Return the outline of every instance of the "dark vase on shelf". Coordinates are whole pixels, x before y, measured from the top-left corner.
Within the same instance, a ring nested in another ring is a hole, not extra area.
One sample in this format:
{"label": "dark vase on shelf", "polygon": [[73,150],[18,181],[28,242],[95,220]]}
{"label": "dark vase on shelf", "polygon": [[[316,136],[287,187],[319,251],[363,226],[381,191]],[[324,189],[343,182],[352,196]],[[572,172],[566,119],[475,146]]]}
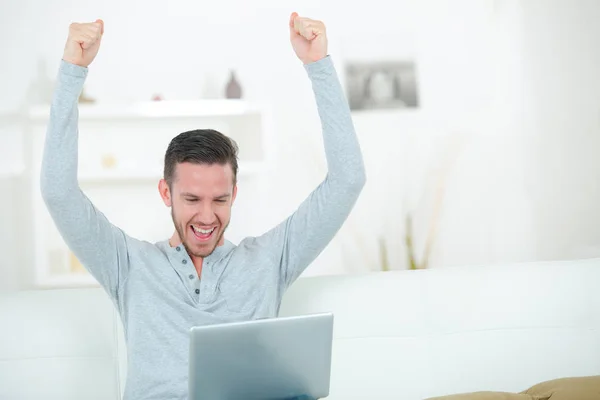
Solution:
{"label": "dark vase on shelf", "polygon": [[226,98],[231,99],[240,99],[242,96],[242,91],[241,87],[233,70],[231,70],[230,73],[230,77],[228,82],[226,86]]}

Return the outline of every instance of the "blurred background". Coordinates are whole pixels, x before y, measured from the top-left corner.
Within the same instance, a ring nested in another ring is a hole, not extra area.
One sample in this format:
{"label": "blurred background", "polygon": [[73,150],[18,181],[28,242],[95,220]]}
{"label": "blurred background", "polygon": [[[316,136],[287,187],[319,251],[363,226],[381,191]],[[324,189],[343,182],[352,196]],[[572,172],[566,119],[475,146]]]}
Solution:
{"label": "blurred background", "polygon": [[5,288],[85,286],[94,284],[68,252],[40,203],[37,179],[49,103],[70,22],[105,21],[105,33],[99,55],[90,68],[81,101],[80,150],[81,186],[103,212],[132,235],[151,242],[172,236],[170,210],[161,203],[157,186],[168,139],[188,128],[216,127],[233,136],[241,145],[240,199],[233,211],[230,239],[236,243],[245,236],[259,234],[288,216],[325,176],[326,168],[319,120],[309,79],[289,43],[287,22],[291,11],[326,22],[330,52],[349,100],[367,168],[368,182],[350,218],[304,275],[350,274],[374,271],[600,257],[599,123],[600,89],[600,3],[594,0],[441,0],[352,3],[340,0],[320,1],[231,0],[215,2],[180,0],[165,2],[131,0],[79,1],[0,0],[0,186],[0,285]]}

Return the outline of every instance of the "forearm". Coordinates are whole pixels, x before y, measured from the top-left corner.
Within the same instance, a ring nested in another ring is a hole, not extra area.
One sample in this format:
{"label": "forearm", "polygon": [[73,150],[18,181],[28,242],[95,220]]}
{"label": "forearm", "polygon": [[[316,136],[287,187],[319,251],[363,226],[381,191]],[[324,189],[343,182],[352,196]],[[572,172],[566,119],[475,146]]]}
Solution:
{"label": "forearm", "polygon": [[319,61],[304,65],[311,81],[319,115],[321,122],[324,146],[328,169],[328,179],[334,184],[338,184],[362,187],[366,178],[364,164],[360,147],[355,130],[349,106],[331,58],[329,55]]}

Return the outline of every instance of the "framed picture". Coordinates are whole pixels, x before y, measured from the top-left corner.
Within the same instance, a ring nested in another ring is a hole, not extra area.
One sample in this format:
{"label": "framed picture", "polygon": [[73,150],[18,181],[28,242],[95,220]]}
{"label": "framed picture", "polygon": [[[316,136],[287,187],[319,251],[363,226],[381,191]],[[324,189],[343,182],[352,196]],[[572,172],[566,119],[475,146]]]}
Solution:
{"label": "framed picture", "polygon": [[350,108],[356,110],[388,109],[419,108],[418,88],[414,62],[396,61],[365,62],[349,62],[345,67],[346,87]]}

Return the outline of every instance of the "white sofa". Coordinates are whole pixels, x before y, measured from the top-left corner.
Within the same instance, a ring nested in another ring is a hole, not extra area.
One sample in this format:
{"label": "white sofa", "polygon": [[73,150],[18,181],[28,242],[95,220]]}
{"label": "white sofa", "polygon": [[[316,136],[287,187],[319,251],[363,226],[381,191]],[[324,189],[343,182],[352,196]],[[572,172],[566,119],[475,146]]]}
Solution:
{"label": "white sofa", "polygon": [[[412,400],[476,390],[519,391],[541,381],[562,377],[600,374],[600,259],[573,261],[373,273],[373,274],[302,278],[288,291],[280,315],[292,315],[329,311],[335,314],[334,353],[330,399],[395,399]],[[0,300],[0,399],[115,400],[121,398],[126,360],[119,321],[110,301],[101,289],[68,289],[62,290],[19,292],[3,295]]]}

